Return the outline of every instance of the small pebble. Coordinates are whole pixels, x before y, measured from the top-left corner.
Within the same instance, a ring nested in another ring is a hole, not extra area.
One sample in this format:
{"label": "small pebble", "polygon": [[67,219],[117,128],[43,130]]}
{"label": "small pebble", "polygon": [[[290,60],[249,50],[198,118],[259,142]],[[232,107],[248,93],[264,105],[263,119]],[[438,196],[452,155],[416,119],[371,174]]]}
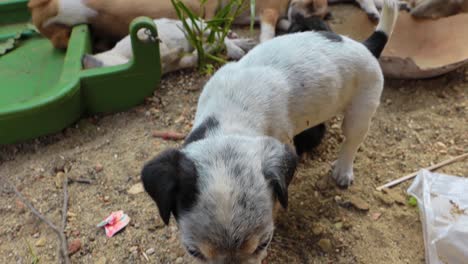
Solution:
{"label": "small pebble", "polygon": [[331,241],[328,239],[320,239],[318,243],[318,244],[322,251],[327,252],[325,253],[329,253],[333,251],[333,249]]}
{"label": "small pebble", "polygon": [[42,237],[38,239],[35,244],[36,247],[41,247],[45,246],[47,241],[45,237]]}
{"label": "small pebble", "polygon": [[375,212],[374,214],[373,212],[371,216],[372,220],[377,221],[381,216],[383,214],[379,212]]}
{"label": "small pebble", "polygon": [[99,173],[100,172],[103,170],[103,165],[99,163],[97,164],[96,164],[94,168],[95,172]]}
{"label": "small pebble", "polygon": [[146,250],[146,254],[149,255],[151,255],[155,253],[155,249],[154,248],[150,248]]}
{"label": "small pebble", "polygon": [[144,191],[144,187],[143,187],[142,183],[138,183],[134,185],[129,189],[128,189],[127,193],[134,195],[141,193],[145,192]]}
{"label": "small pebble", "polygon": [[182,257],[178,257],[175,262],[177,264],[179,264],[183,263],[183,258]]}
{"label": "small pebble", "polygon": [[80,250],[82,246],[81,240],[79,239],[75,239],[69,243],[68,248],[69,255],[72,255]]}
{"label": "small pebble", "polygon": [[312,233],[316,236],[318,236],[322,234],[323,232],[323,227],[319,225],[317,225],[312,228]]}
{"label": "small pebble", "polygon": [[55,181],[56,188],[60,188],[59,189],[63,187],[63,184],[65,176],[64,172],[60,171],[56,174]]}
{"label": "small pebble", "polygon": [[101,257],[94,263],[97,264],[106,264],[107,262],[107,261],[106,257]]}

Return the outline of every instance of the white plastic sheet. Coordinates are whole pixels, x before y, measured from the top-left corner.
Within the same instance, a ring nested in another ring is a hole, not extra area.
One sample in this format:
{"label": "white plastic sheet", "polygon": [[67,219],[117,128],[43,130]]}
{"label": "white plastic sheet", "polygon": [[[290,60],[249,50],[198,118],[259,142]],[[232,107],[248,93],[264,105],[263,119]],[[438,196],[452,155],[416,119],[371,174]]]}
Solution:
{"label": "white plastic sheet", "polygon": [[468,178],[459,177],[436,173],[433,173],[427,170],[421,170],[407,192],[417,198],[420,211],[423,228],[426,257],[426,263],[433,264],[457,264],[468,263]]}

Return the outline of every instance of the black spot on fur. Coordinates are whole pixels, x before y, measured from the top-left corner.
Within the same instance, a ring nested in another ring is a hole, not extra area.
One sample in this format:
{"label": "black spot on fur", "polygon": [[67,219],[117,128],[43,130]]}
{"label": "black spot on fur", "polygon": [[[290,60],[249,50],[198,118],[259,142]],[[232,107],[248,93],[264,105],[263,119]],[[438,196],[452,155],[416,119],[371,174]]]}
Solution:
{"label": "black spot on fur", "polygon": [[368,39],[363,42],[363,45],[367,47],[370,52],[375,56],[373,57],[379,58],[388,40],[388,36],[384,32],[380,31],[375,31]]}
{"label": "black spot on fur", "polygon": [[170,149],[163,152],[145,165],[141,174],[141,178],[146,191],[156,203],[158,207],[160,215],[166,226],[169,222],[171,213],[178,219],[179,212],[183,211],[187,211],[191,209],[197,198],[199,191],[197,185],[197,181],[198,177],[195,165],[186,155],[179,150],[175,149]]}
{"label": "black spot on fur", "polygon": [[333,42],[342,42],[343,40],[342,36],[339,35],[333,32],[327,31],[319,31],[318,33],[320,34],[327,39]]}
{"label": "black spot on fur", "polygon": [[219,121],[214,117],[209,117],[206,119],[196,128],[188,135],[184,143],[184,147],[185,146],[191,143],[202,139],[206,137],[206,133],[211,130],[213,130],[218,127],[219,123]]}
{"label": "black spot on fur", "polygon": [[331,31],[330,27],[327,24],[324,20],[317,16],[304,17],[301,13],[296,13],[292,19],[291,24],[288,30],[288,33],[304,32],[309,31]]}
{"label": "black spot on fur", "polygon": [[326,128],[324,124],[323,123],[316,126],[307,129],[295,136],[294,137],[293,139],[296,150],[296,152],[299,156],[303,154],[311,151],[320,144],[324,136]]}

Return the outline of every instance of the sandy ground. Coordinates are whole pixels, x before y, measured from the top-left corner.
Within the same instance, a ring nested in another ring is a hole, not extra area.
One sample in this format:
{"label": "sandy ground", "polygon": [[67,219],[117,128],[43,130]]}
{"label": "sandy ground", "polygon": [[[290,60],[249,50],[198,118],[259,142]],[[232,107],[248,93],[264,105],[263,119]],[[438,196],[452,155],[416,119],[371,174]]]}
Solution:
{"label": "sandy ground", "polygon": [[[297,176],[290,187],[290,206],[287,212],[280,213],[277,223],[277,228],[267,260],[270,263],[424,263],[424,250],[420,222],[417,208],[408,205],[406,192],[409,182],[400,185],[387,194],[376,192],[375,187],[395,178],[468,151],[467,117],[468,103],[468,67],[434,79],[414,81],[387,80],[380,107],[375,117],[368,137],[359,151],[355,165],[355,183],[349,190],[341,190],[329,181],[331,162],[336,159],[338,148],[341,141],[340,117],[328,122],[326,138],[312,156],[301,163]],[[187,71],[165,76],[161,86],[144,104],[122,113],[85,118],[60,133],[24,143],[0,147],[0,177],[14,184],[44,214],[58,225],[62,203],[62,172],[71,180],[68,187],[70,196],[66,233],[70,243],[81,242],[81,248],[71,256],[73,263],[191,263],[179,244],[177,228],[173,220],[169,227],[165,227],[152,200],[144,193],[138,191],[139,173],[143,163],[164,149],[181,144],[152,137],[153,131],[168,130],[187,133],[190,129],[198,96],[207,77],[193,71]],[[57,263],[56,235],[30,213],[3,182],[0,191],[0,214],[2,218],[0,229],[0,263],[32,263],[35,256],[43,263]],[[131,218],[130,226],[110,239],[95,225],[111,212],[123,209]],[[439,171],[455,175],[468,175],[468,162],[464,161],[445,167]],[[350,201],[361,207],[342,206]]]}

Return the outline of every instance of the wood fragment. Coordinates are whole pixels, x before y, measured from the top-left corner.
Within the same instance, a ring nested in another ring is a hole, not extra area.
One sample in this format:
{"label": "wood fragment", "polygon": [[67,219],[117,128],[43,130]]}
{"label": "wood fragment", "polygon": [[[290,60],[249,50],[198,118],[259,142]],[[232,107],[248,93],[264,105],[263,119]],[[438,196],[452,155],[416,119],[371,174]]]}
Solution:
{"label": "wood fragment", "polygon": [[161,138],[165,140],[172,140],[176,141],[177,140],[181,140],[185,139],[186,135],[186,134],[181,133],[172,131],[154,131],[152,134],[153,137],[157,138]]}
{"label": "wood fragment", "polygon": [[[417,171],[412,173],[392,181],[385,184],[376,188],[378,191],[382,191],[385,188],[390,188],[401,183],[402,182],[409,180],[413,178],[417,175],[419,171]],[[463,159],[467,157],[468,157],[468,153],[466,153],[452,158],[433,165],[429,167],[423,168],[430,171],[432,171],[442,167]]]}

